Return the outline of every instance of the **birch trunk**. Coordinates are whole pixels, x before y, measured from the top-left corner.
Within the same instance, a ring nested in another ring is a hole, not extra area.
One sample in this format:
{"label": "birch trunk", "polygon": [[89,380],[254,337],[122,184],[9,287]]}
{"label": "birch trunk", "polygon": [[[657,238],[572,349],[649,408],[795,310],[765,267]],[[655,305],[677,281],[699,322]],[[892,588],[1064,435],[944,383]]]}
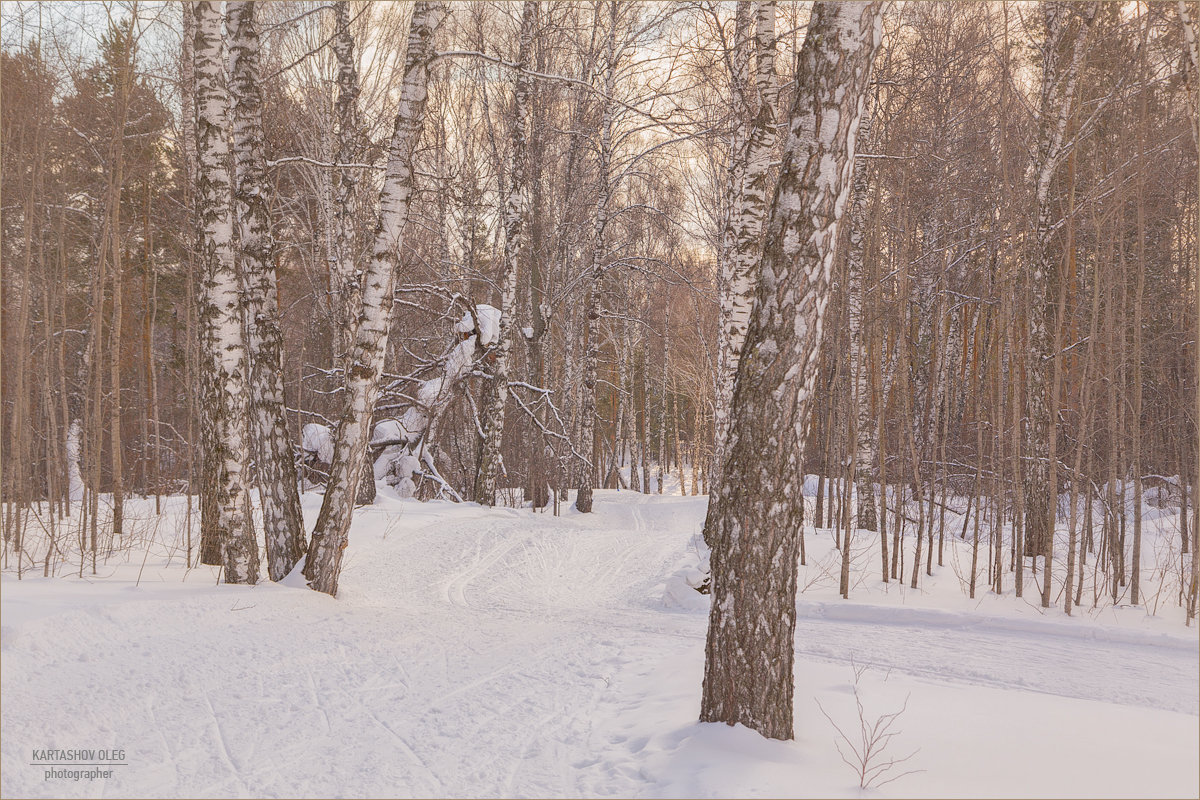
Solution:
{"label": "birch trunk", "polygon": [[[124,149],[125,131],[129,110],[129,98],[133,83],[134,55],[131,49],[125,53],[115,91],[118,101],[118,120],[113,130],[111,180],[109,196],[111,220],[109,231],[111,246],[113,307],[110,331],[109,361],[111,397],[109,425],[113,507],[112,530],[114,537],[120,537],[123,532],[124,502],[124,479],[122,422],[122,382],[121,375],[123,332],[123,255],[120,231],[120,214],[124,185]],[[126,32],[126,42],[132,47],[132,28]]]}
{"label": "birch trunk", "polygon": [[[357,191],[357,173],[354,169],[340,168],[335,171],[336,178],[330,190],[331,222],[330,248],[332,303],[339,334],[338,348],[341,353],[347,353],[353,340],[353,329],[361,302],[358,283],[358,274],[353,249],[353,206]],[[348,2],[339,2],[334,5],[336,30],[330,45],[338,64],[337,81],[338,92],[335,107],[337,126],[337,146],[334,159],[337,164],[353,163],[360,154],[360,148],[356,146],[360,129],[358,102],[360,90],[354,52],[354,40],[349,28]]]}
{"label": "birch trunk", "polygon": [[[356,168],[337,169],[337,180],[329,189],[333,232],[327,237],[330,248],[332,303],[339,336],[338,351],[344,356],[350,351],[361,306],[360,274],[357,265],[358,248],[355,234],[354,213],[359,190]],[[338,92],[335,108],[337,119],[337,145],[335,164],[357,163],[366,148],[362,145],[361,124],[358,103],[360,88],[354,53],[354,39],[351,33],[348,3],[343,1],[335,4],[336,31],[331,44],[338,66],[337,78]],[[355,505],[365,505],[374,502],[376,494],[373,463],[366,457]]]}
{"label": "birch trunk", "polygon": [[[611,192],[609,170],[612,158],[613,118],[613,103],[608,99],[604,106],[600,129],[597,172],[598,180],[596,208],[593,226],[593,243],[591,257],[591,271],[584,328],[586,353],[584,361],[582,402],[580,424],[580,443],[588,463],[584,464],[576,498],[576,508],[581,513],[591,513],[594,487],[599,483],[599,454],[595,445],[596,392],[600,339],[600,319],[602,312],[602,287],[606,266],[605,234],[609,215],[608,203]],[[610,6],[610,27],[606,48],[606,69],[604,79],[604,96],[612,99],[616,74],[615,49],[617,7],[614,1]]]}
{"label": "birch trunk", "polygon": [[[851,441],[855,447],[854,492],[857,499],[857,526],[862,529],[874,531],[878,529],[878,519],[874,496],[872,471],[877,459],[877,439],[870,407],[870,391],[865,354],[867,337],[863,329],[867,282],[864,260],[864,235],[866,226],[867,164],[861,163],[855,166],[850,219],[848,264],[849,278],[849,292],[847,298],[848,322],[850,338],[850,372],[854,385],[854,409]],[[869,139],[873,115],[869,109],[864,112],[858,135],[864,143]]]}
{"label": "birch trunk", "polygon": [[[1132,433],[1133,505],[1133,537],[1130,570],[1130,596],[1132,605],[1138,605],[1140,600],[1142,528],[1143,473],[1144,469],[1142,436],[1143,396],[1143,302],[1146,280],[1146,199],[1145,172],[1139,169],[1136,182],[1136,245],[1137,273],[1133,303],[1132,345],[1133,396],[1131,421]],[[1139,93],[1139,123],[1137,141],[1140,160],[1146,158],[1147,106],[1147,92],[1144,87]],[[1148,82],[1148,76],[1142,60],[1141,79]]]}
{"label": "birch trunk", "polygon": [[210,386],[202,401],[209,407],[204,419],[210,428],[203,467],[211,474],[202,487],[215,492],[210,504],[215,513],[215,532],[222,556],[225,579],[228,583],[256,583],[258,578],[258,552],[247,501],[246,479],[246,362],[242,326],[242,303],[234,258],[230,176],[228,168],[228,108],[221,12],[215,2],[197,2],[193,7],[196,22],[194,43],[198,173],[197,216],[200,222],[200,260],[202,269],[199,308],[202,361],[207,362]]}
{"label": "birch trunk", "polygon": [[259,42],[253,2],[240,1],[227,3],[236,184],[235,197],[238,246],[245,298],[246,349],[249,362],[249,398],[250,420],[255,442],[269,577],[276,582],[285,578],[304,554],[304,534],[294,461],[285,408],[282,369],[283,340],[279,318],[274,247],[269,210],[270,184],[266,177],[262,117],[262,92],[259,77]]}
{"label": "birch trunk", "polygon": [[[1187,620],[1194,619],[1200,602],[1200,446],[1197,450],[1196,470],[1193,474],[1196,481],[1192,488],[1193,494],[1193,512],[1191,559],[1191,576],[1187,609]],[[1196,341],[1200,341],[1200,292],[1197,292],[1196,304]],[[1196,391],[1195,406],[1197,426],[1200,429],[1200,391]],[[1200,346],[1195,351],[1195,373],[1200,376]],[[1194,53],[1195,35],[1191,38]],[[1200,228],[1200,218],[1197,218],[1198,228]]]}
{"label": "birch trunk", "polygon": [[[722,479],[721,468],[729,425],[729,414],[737,371],[747,333],[756,282],[756,269],[761,251],[762,230],[769,203],[769,170],[776,139],[775,27],[775,2],[757,2],[755,6],[755,45],[756,61],[754,90],[757,109],[752,120],[748,120],[751,110],[748,102],[738,103],[736,99],[746,91],[745,76],[748,60],[739,39],[734,61],[735,112],[744,115],[735,131],[731,147],[729,224],[726,234],[727,254],[722,271],[720,362],[714,417],[717,452],[714,461],[713,485],[718,488]],[[738,35],[746,39],[742,18],[744,3],[738,3]]]}
{"label": "birch trunk", "polygon": [[712,544],[712,599],[700,720],[745,725],[770,738],[792,739],[794,630],[799,526],[803,504],[801,476],[803,437],[812,400],[838,227],[849,192],[857,131],[874,58],[881,39],[883,3],[816,3],[799,60],[796,101],[762,257],[755,301],[736,383],[722,487],[711,497],[704,538]]}
{"label": "birch trunk", "polygon": [[[736,301],[734,271],[735,236],[734,229],[734,210],[740,198],[744,182],[746,147],[752,119],[749,78],[751,51],[752,0],[740,0],[736,3],[733,50],[729,53],[730,87],[730,114],[732,122],[729,138],[722,237],[718,254],[717,284],[719,307],[717,374],[714,401],[714,437],[720,454],[727,434],[730,405],[736,368],[731,351],[733,335],[738,328],[734,321]],[[743,342],[746,321],[743,317],[741,327]],[[722,459],[717,457],[718,473]]]}
{"label": "birch trunk", "polygon": [[421,133],[434,35],[444,11],[442,3],[417,2],[412,10],[403,82],[393,135],[390,144],[371,259],[364,277],[361,313],[347,361],[343,406],[336,434],[334,456],[327,488],[308,551],[305,574],[312,588],[335,596],[359,482],[362,477],[372,413],[385,356],[399,255],[413,191],[413,153]]}
{"label": "birch trunk", "polygon": [[[642,481],[642,490],[644,494],[652,494],[650,473],[649,454],[649,428],[651,424],[649,414],[649,402],[650,382],[649,373],[651,362],[649,336],[643,331],[640,338],[641,342],[642,368],[640,372],[641,398],[639,406],[640,412],[640,421],[638,429],[639,450],[641,457]],[[649,302],[642,302],[643,319],[648,319],[650,315]]]}
{"label": "birch trunk", "polygon": [[[1085,528],[1090,528],[1091,504],[1090,469],[1084,472],[1080,471],[1081,460],[1090,429],[1093,410],[1092,388],[1088,380],[1092,369],[1098,330],[1100,291],[1101,282],[1098,275],[1094,279],[1093,297],[1087,347],[1083,370],[1081,408],[1083,412],[1072,478],[1071,504],[1065,587],[1064,611],[1069,616],[1072,610],[1072,590],[1076,573],[1075,544],[1075,520],[1078,486],[1081,481],[1085,486],[1084,496],[1087,507]],[[1079,549],[1079,571],[1082,578],[1083,559],[1086,555],[1085,542],[1081,542]]]}
{"label": "birch trunk", "polygon": [[68,497],[69,503],[79,502],[83,500],[85,489],[80,465],[81,425],[79,418],[71,419],[67,432],[65,449],[66,453],[68,477]]}
{"label": "birch trunk", "polygon": [[498,477],[502,466],[501,457],[513,333],[515,325],[518,266],[524,243],[524,221],[529,201],[529,189],[526,178],[527,123],[529,114],[530,78],[524,69],[529,60],[538,11],[538,0],[526,0],[523,8],[518,59],[519,70],[515,78],[513,108],[510,124],[511,160],[509,171],[509,185],[504,214],[504,243],[500,281],[502,288],[499,340],[492,369],[492,382],[488,392],[484,414],[483,448],[475,493],[476,501],[486,506],[494,505]]}
{"label": "birch trunk", "polygon": [[1200,122],[1197,118],[1197,111],[1200,107],[1200,101],[1197,97],[1197,92],[1200,88],[1200,45],[1194,23],[1188,7],[1188,3],[1183,0],[1178,0],[1177,9],[1183,30],[1185,47],[1194,74],[1192,80],[1197,82],[1197,90],[1192,90],[1188,93],[1191,104],[1191,127],[1194,143],[1200,146]]}
{"label": "birch trunk", "polygon": [[[217,513],[212,501],[216,494],[210,480],[215,471],[205,467],[207,454],[214,450],[210,443],[212,427],[207,417],[209,410],[216,406],[204,400],[212,384],[210,377],[211,367],[198,331],[199,287],[196,272],[196,258],[200,250],[200,225],[196,215],[199,166],[196,149],[197,135],[194,46],[196,22],[193,7],[185,5],[182,14],[183,41],[181,51],[181,148],[185,177],[185,205],[190,214],[191,229],[187,233],[187,317],[186,334],[188,343],[185,362],[188,385],[196,388],[188,398],[188,441],[199,439],[200,447],[188,453],[188,512],[190,521],[191,501],[197,455],[199,460],[198,495],[200,510],[200,545],[199,562],[207,564],[221,564],[219,538],[216,529]],[[191,528],[188,524],[187,565],[191,566]],[[194,429],[198,421],[200,428],[198,438]]]}
{"label": "birch trunk", "polygon": [[[529,320],[530,328],[522,336],[528,348],[527,371],[533,384],[542,388],[546,383],[546,360],[543,340],[548,328],[547,319],[549,310],[545,305],[549,248],[537,245],[547,241],[553,224],[549,219],[548,191],[543,179],[547,142],[548,102],[539,102],[535,96],[530,104],[530,140],[527,157],[529,173],[527,181],[530,190],[529,211],[529,250],[528,289],[523,298],[523,318]],[[559,484],[558,478],[551,479],[552,452],[544,437],[535,437],[526,443],[529,463],[526,499],[531,501],[534,508],[544,508],[551,502],[550,483]],[[548,48],[544,45],[536,47],[535,67],[538,72],[545,72],[548,66]],[[537,413],[541,425],[546,426],[551,417],[550,410],[544,405]]]}

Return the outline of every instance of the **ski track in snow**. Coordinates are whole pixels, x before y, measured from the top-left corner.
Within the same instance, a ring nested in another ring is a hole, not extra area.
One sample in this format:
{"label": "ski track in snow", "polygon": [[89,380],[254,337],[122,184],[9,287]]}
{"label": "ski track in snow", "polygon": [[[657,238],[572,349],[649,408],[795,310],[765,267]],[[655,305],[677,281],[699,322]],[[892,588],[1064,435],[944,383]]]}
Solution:
{"label": "ski track in snow", "polygon": [[[288,586],[214,587],[198,582],[159,584],[96,581],[64,602],[55,594],[65,580],[6,582],[3,640],[3,795],[10,796],[230,795],[493,796],[625,796],[680,792],[657,774],[652,764],[701,727],[659,731],[646,721],[671,717],[682,693],[697,707],[707,613],[666,609],[661,598],[664,580],[677,570],[704,518],[702,500],[597,491],[596,513],[589,516],[407,502],[363,510],[356,518],[338,600]],[[932,683],[984,686],[1197,715],[1200,702],[1195,641],[1110,641],[1038,631],[1039,621],[989,628],[959,614],[815,603],[800,595],[797,634],[798,674],[851,661]],[[48,783],[27,763],[32,747],[125,747],[130,764],[108,782]],[[678,693],[665,698],[644,687],[665,682]],[[798,678],[798,708],[811,693]]]}

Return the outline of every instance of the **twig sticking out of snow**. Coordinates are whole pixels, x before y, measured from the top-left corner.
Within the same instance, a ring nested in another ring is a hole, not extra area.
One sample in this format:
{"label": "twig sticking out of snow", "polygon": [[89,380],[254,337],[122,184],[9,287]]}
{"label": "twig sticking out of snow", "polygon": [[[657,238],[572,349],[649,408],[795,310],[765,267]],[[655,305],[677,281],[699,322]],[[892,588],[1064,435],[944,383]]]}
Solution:
{"label": "twig sticking out of snow", "polygon": [[904,703],[898,710],[880,715],[872,721],[867,718],[860,690],[860,681],[867,667],[857,667],[852,664],[854,671],[853,692],[855,699],[859,726],[858,741],[853,740],[829,714],[818,700],[814,699],[822,713],[838,734],[835,744],[842,759],[858,776],[860,789],[877,788],[901,778],[925,770],[908,770],[884,779],[889,773],[912,758],[919,752],[919,748],[905,756],[897,758],[887,755],[892,741],[901,732],[892,728],[905,710],[910,696],[906,695]]}

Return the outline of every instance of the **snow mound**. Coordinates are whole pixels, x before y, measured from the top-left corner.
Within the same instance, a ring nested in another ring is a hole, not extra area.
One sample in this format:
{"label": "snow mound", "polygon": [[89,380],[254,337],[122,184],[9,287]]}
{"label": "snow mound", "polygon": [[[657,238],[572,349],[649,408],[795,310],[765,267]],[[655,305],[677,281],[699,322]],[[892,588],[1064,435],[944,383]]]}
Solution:
{"label": "snow mound", "polygon": [[302,449],[307,452],[316,454],[320,462],[327,464],[331,464],[333,460],[334,442],[332,431],[329,427],[318,423],[309,423],[302,428]]}
{"label": "snow mound", "polygon": [[380,421],[374,428],[371,443],[395,442],[383,448],[374,463],[375,480],[383,480],[395,487],[398,497],[405,498],[413,496],[415,486],[411,479],[412,472],[420,467],[419,461],[409,448],[415,447],[420,440],[420,436],[427,424],[427,418],[420,410],[409,408],[402,420],[387,419]]}
{"label": "snow mound", "polygon": [[388,481],[393,485],[398,496],[402,498],[412,498],[415,492],[415,484],[411,476],[420,466],[419,458],[404,450],[389,466],[388,472],[395,477]]}
{"label": "snow mound", "polygon": [[[467,371],[473,361],[477,337],[473,335],[461,341],[450,353],[447,359],[444,376],[432,378],[421,383],[417,391],[417,399],[420,405],[428,409],[448,399],[448,392],[442,391],[448,386],[452,387]],[[428,420],[422,421],[416,416],[410,416],[407,412],[398,424],[411,433],[424,432]]]}
{"label": "snow mound", "polygon": [[685,574],[676,574],[667,579],[662,591],[661,600],[664,607],[670,609],[688,612],[708,612],[710,604],[710,595],[699,593],[692,585],[692,576]]}
{"label": "snow mound", "polygon": [[415,432],[411,434],[414,438],[418,439],[428,426],[429,419],[428,415],[421,406],[411,406],[403,413],[400,423],[403,428],[408,431]]}
{"label": "snow mound", "polygon": [[[451,353],[447,361],[444,380],[452,384],[458,380],[472,363],[473,359],[476,341],[476,337],[468,337],[457,346]],[[441,387],[443,379],[437,379],[439,391]]]}
{"label": "snow mound", "polygon": [[662,584],[661,603],[666,608],[691,612],[707,612],[710,605],[710,598],[707,587],[710,573],[710,552],[698,536],[693,536],[689,549],[683,558],[678,569]]}

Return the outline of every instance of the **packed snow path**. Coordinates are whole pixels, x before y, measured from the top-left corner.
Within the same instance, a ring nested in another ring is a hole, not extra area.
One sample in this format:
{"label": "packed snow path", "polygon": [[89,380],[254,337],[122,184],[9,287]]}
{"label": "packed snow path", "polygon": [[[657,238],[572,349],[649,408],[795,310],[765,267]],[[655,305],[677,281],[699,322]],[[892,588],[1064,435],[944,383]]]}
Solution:
{"label": "packed snow path", "polygon": [[[743,730],[696,724],[706,620],[703,598],[677,591],[692,536],[701,531],[704,499],[600,492],[595,514],[554,516],[510,509],[386,500],[357,514],[338,600],[292,586],[215,587],[209,569],[149,568],[135,588],[137,562],[99,579],[4,580],[3,681],[3,795],[153,796],[595,796],[747,794],[824,796],[857,792],[856,783],[833,749],[833,732],[812,699],[834,714],[853,712],[850,661],[873,668],[863,690],[875,692],[876,714],[894,710],[910,695],[901,748],[922,748],[912,767],[925,770],[884,788],[883,793],[935,795],[1160,794],[1195,792],[1199,665],[1194,635],[1098,626],[1084,620],[990,617],[980,612],[859,605],[801,595],[797,639],[797,743],[767,742]],[[29,762],[33,748],[124,748],[129,763],[107,781],[49,782]],[[1106,738],[1125,767],[1094,749]]]}

